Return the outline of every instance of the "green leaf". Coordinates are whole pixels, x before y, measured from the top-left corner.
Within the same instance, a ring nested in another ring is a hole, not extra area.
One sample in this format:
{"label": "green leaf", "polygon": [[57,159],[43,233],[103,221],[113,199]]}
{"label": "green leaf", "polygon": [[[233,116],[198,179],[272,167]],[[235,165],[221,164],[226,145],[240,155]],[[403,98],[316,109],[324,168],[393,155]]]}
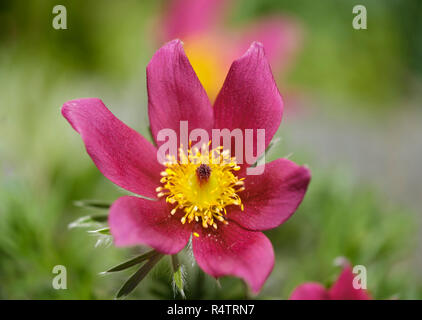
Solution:
{"label": "green leaf", "polygon": [[136,287],[145,277],[152,269],[158,262],[163,256],[163,254],[159,253],[149,259],[147,263],[144,265],[127,280],[117,294],[116,297],[118,299],[126,296],[133,291]]}
{"label": "green leaf", "polygon": [[96,248],[102,246],[107,247],[111,245],[112,243],[112,236],[99,233],[95,234],[98,236],[97,241],[95,245]]}
{"label": "green leaf", "polygon": [[107,220],[107,215],[101,214],[96,215],[84,216],[69,224],[68,226],[71,230],[71,228],[91,228],[95,230],[88,230],[88,233],[92,234],[97,236],[97,241],[94,247],[104,246],[106,247],[112,244],[112,238],[109,227],[106,226],[105,223]]}
{"label": "green leaf", "polygon": [[96,209],[109,209],[111,205],[110,203],[99,200],[82,200],[78,201],[75,201],[74,204],[79,207],[91,208]]}
{"label": "green leaf", "polygon": [[105,228],[101,228],[96,230],[91,230],[87,232],[92,233],[98,233],[104,235],[109,235],[110,237],[111,233],[110,232],[110,228],[108,227],[103,227]]}
{"label": "green leaf", "polygon": [[92,215],[90,216],[92,221],[96,222],[101,223],[106,223],[108,220],[108,214],[95,214],[97,215]]}
{"label": "green leaf", "polygon": [[173,273],[173,278],[175,287],[178,289],[183,298],[185,298],[184,290],[184,286],[182,266],[179,261],[177,255],[177,254],[171,256],[172,265]]}
{"label": "green leaf", "polygon": [[258,157],[257,161],[251,166],[254,167],[255,167],[261,163],[259,162],[262,162],[265,156],[265,159],[269,156],[274,149],[276,145],[280,142],[281,139],[279,138],[273,138],[270,142],[265,151],[262,155]]}
{"label": "green leaf", "polygon": [[154,250],[152,250],[148,252],[138,256],[134,258],[120,264],[104,272],[103,273],[103,274],[108,273],[121,271],[143,262],[159,254],[159,253]]}
{"label": "green leaf", "polygon": [[108,217],[107,215],[88,215],[90,216],[86,216],[79,218],[73,222],[72,222],[67,226],[71,229],[72,228],[84,227],[82,228],[90,228],[92,227],[97,228],[106,222]]}
{"label": "green leaf", "polygon": [[273,138],[270,142],[268,146],[265,151],[265,155],[267,156],[274,150],[275,146],[277,146],[281,140],[280,138],[276,137],[277,138]]}

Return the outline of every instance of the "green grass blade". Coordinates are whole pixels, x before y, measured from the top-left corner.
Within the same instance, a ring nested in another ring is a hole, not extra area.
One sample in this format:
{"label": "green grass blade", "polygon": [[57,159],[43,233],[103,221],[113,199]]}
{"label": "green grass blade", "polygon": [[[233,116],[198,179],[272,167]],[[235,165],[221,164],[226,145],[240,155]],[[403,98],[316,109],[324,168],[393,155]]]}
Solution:
{"label": "green grass blade", "polygon": [[150,259],[156,255],[160,254],[154,250],[152,250],[144,254],[138,256],[134,258],[120,264],[102,273],[108,273],[121,271],[143,262],[149,259]]}
{"label": "green grass blade", "polygon": [[126,296],[134,290],[137,286],[153,268],[163,256],[163,254],[158,253],[149,259],[147,263],[144,265],[127,280],[117,294],[116,297],[118,299]]}

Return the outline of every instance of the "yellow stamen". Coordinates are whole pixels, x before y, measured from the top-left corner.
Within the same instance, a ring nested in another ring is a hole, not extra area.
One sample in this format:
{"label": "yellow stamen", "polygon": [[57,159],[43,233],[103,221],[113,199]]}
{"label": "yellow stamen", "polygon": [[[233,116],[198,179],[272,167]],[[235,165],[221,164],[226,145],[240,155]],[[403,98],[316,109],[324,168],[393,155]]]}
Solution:
{"label": "yellow stamen", "polygon": [[179,150],[179,159],[177,160],[173,157],[163,165],[167,167],[161,174],[162,177],[160,182],[164,185],[156,189],[158,197],[166,196],[166,202],[175,205],[171,212],[173,216],[179,208],[185,214],[181,219],[181,224],[190,223],[193,221],[200,223],[205,229],[211,226],[216,229],[218,228],[217,222],[227,224],[226,216],[227,214],[226,207],[232,205],[239,206],[243,212],[243,205],[238,193],[244,190],[244,178],[240,179],[235,175],[235,171],[240,169],[236,162],[235,158],[230,156],[231,153],[221,147],[208,151],[208,147],[205,143],[200,150],[191,148],[191,143],[189,143],[189,148],[186,155],[182,147]]}

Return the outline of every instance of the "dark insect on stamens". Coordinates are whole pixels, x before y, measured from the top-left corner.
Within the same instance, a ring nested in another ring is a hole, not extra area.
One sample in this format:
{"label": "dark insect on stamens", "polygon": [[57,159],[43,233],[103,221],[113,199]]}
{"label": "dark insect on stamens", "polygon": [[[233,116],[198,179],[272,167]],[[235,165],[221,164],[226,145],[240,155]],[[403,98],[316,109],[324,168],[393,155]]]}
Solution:
{"label": "dark insect on stamens", "polygon": [[207,181],[211,174],[211,169],[208,165],[204,164],[201,164],[196,170],[196,172],[197,176],[201,183]]}

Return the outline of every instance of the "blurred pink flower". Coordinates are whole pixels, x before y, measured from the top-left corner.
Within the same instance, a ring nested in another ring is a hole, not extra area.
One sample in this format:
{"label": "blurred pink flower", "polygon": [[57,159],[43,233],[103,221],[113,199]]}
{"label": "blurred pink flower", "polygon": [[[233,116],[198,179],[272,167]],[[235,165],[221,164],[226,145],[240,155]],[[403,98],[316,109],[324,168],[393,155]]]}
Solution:
{"label": "blurred pink flower", "polygon": [[[157,147],[116,118],[99,99],[89,98],[66,102],[62,109],[62,114],[82,137],[88,153],[100,171],[111,181],[130,192],[151,198],[155,201],[133,196],[122,196],[111,206],[108,223],[116,246],[147,245],[164,254],[175,254],[184,248],[192,235],[192,250],[198,265],[207,273],[215,277],[230,275],[237,276],[245,280],[255,293],[259,291],[273,268],[274,254],[271,243],[261,231],[277,227],[287,220],[294,212],[304,197],[310,178],[309,170],[286,159],[278,159],[265,165],[265,172],[261,175],[245,175],[244,165],[236,164],[233,159],[228,163],[201,165],[191,162],[184,165],[177,163],[163,165],[157,161]],[[261,44],[255,42],[242,57],[234,61],[213,107],[185,54],[181,42],[175,39],[165,45],[155,53],[147,68],[148,107],[151,129],[154,140],[161,129],[172,129],[179,133],[179,121],[189,121],[189,132],[199,127],[209,132],[212,128],[223,129],[266,129],[265,146],[269,144],[281,121],[283,104]],[[158,147],[164,142],[156,141]]]}
{"label": "blurred pink flower", "polygon": [[300,46],[302,35],[300,26],[294,19],[279,15],[266,16],[255,22],[236,29],[225,26],[224,17],[227,13],[233,10],[236,4],[234,0],[172,0],[168,5],[165,16],[162,20],[164,42],[178,37],[183,41],[186,52],[192,65],[211,100],[215,99],[222,84],[232,61],[246,50],[251,42],[256,41],[263,43],[267,57],[276,75],[282,75],[290,65]]}
{"label": "blurred pink flower", "polygon": [[344,267],[342,272],[335,283],[333,284],[331,288],[327,289],[318,283],[311,282],[302,284],[296,288],[290,296],[290,300],[367,300],[371,299],[370,295],[363,289],[355,289],[353,286],[353,280],[355,276],[352,271],[350,264]]}

